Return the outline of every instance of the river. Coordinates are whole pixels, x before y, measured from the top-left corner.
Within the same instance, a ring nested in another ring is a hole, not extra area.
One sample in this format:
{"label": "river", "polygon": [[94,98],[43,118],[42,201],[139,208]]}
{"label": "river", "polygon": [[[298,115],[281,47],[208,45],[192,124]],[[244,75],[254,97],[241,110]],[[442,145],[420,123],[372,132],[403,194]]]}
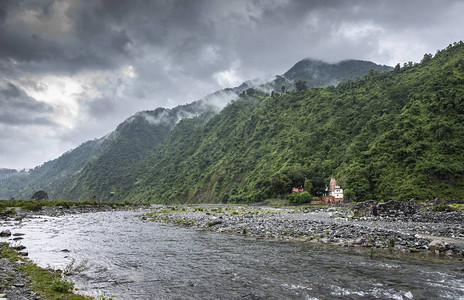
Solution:
{"label": "river", "polygon": [[142,220],[139,212],[123,211],[115,211],[68,215],[57,217],[37,217],[23,222],[13,231],[25,233],[24,239],[18,242],[26,246],[30,258],[40,266],[63,269],[74,260],[74,267],[83,262],[88,268],[72,276],[80,293],[94,296],[101,295],[112,296],[116,299],[464,299],[464,273],[462,262],[446,261],[437,262],[403,258],[388,258],[376,253],[372,259],[365,252],[349,248],[270,240],[184,228]]}

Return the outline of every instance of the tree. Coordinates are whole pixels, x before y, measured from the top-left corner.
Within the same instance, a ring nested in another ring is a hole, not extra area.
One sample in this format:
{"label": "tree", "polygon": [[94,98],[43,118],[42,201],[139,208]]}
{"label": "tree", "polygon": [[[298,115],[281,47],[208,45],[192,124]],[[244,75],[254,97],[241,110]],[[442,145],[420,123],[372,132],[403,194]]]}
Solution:
{"label": "tree", "polygon": [[307,86],[306,81],[298,80],[295,84],[296,90],[297,92],[301,92],[306,90],[307,88]]}
{"label": "tree", "polygon": [[432,54],[424,54],[423,59],[422,58],[421,63],[426,63],[432,59]]}
{"label": "tree", "polygon": [[310,180],[311,179],[306,178],[304,182],[304,190],[309,193],[311,193],[312,188],[312,184]]}
{"label": "tree", "polygon": [[45,191],[41,190],[38,190],[40,191],[36,191],[32,196],[31,199],[36,200],[48,200],[48,195]]}

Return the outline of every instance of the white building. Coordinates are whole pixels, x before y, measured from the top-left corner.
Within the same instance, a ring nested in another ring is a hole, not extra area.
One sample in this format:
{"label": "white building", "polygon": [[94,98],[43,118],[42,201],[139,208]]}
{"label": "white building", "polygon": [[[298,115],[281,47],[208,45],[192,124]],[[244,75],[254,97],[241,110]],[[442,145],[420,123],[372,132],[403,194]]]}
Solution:
{"label": "white building", "polygon": [[334,197],[334,202],[342,202],[344,198],[343,190],[337,183],[334,177],[332,177],[330,181],[328,192],[328,196],[330,196]]}

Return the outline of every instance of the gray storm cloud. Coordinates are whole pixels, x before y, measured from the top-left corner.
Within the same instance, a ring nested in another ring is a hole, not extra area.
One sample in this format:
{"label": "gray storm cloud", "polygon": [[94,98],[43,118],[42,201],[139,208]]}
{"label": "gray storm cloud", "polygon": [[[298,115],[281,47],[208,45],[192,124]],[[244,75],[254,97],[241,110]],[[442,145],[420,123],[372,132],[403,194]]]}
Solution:
{"label": "gray storm cloud", "polygon": [[[55,157],[87,140],[101,137],[115,129],[118,124],[137,112],[162,107],[170,108],[197,100],[217,91],[245,81],[282,74],[302,58],[311,57],[331,62],[347,59],[370,60],[380,64],[392,65],[409,61],[419,61],[424,53],[433,53],[462,38],[464,2],[458,0],[445,2],[432,0],[392,1],[369,1],[239,0],[233,1],[219,0],[174,0],[170,1],[152,0],[115,1],[111,0],[2,0],[0,4],[0,77],[2,81],[0,122],[4,136],[10,142],[1,144],[0,167],[32,167]],[[33,155],[12,151],[19,145],[42,150],[42,155],[36,149]],[[17,98],[10,95],[16,88],[20,94]],[[39,91],[33,87],[47,86],[47,90]],[[21,126],[21,134],[13,134]]]}
{"label": "gray storm cloud", "polygon": [[6,87],[2,88],[0,87],[0,124],[13,126],[26,124],[29,125],[55,125],[50,116],[53,110],[51,107],[46,104],[38,102],[30,97],[23,91],[12,83],[6,83]]}

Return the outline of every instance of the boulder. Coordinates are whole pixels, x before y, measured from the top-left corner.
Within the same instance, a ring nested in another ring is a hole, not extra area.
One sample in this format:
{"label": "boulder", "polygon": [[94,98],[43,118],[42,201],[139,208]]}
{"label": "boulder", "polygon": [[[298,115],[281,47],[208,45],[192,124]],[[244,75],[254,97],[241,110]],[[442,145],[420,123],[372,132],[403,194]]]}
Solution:
{"label": "boulder", "polygon": [[409,202],[403,201],[391,201],[383,203],[378,204],[378,214],[382,216],[398,217],[399,216],[410,216],[414,215],[417,211],[417,207],[415,202],[413,198]]}
{"label": "boulder", "polygon": [[359,203],[357,203],[353,208],[353,212],[354,216],[361,217],[369,216],[372,214],[372,210],[375,205],[377,205],[377,202],[372,200],[371,200]]}
{"label": "boulder", "polygon": [[8,229],[4,230],[0,232],[0,237],[7,237],[11,236],[11,231]]}
{"label": "boulder", "polygon": [[16,246],[10,247],[13,249],[19,251],[27,248],[25,247],[27,246],[21,245]]}
{"label": "boulder", "polygon": [[433,240],[429,243],[428,248],[429,250],[434,251],[439,250],[437,251],[442,251],[446,250],[446,246],[442,241],[438,240]]}

